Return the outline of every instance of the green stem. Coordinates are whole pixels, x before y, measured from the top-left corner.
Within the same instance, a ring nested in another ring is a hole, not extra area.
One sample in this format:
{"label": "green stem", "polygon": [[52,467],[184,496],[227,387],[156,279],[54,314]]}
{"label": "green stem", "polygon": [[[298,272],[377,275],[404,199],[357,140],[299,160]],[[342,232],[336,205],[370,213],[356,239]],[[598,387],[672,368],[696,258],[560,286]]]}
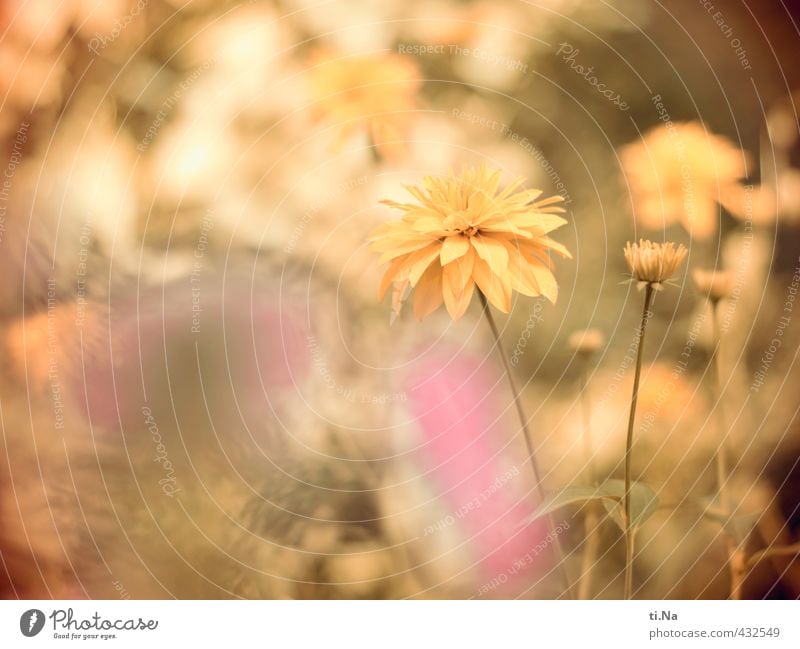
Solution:
{"label": "green stem", "polygon": [[626,557],[624,587],[624,599],[631,599],[633,586],[634,539],[635,531],[632,523],[631,502],[631,466],[634,426],[640,380],[642,360],[646,326],[648,321],[653,292],[653,287],[651,283],[647,283],[645,289],[645,297],[641,324],[637,334],[637,354],[629,418],[626,442],[624,469],[625,488],[624,499]]}
{"label": "green stem", "polygon": [[[527,418],[523,409],[520,396],[501,342],[500,335],[486,298],[482,292],[478,291],[483,310],[495,341],[495,346],[501,359],[508,382],[513,396],[513,400],[521,425],[523,434],[528,452],[530,464],[534,477],[537,492],[541,501],[546,496],[540,478],[540,473],[527,423]],[[553,532],[554,544],[558,557],[558,568],[565,586],[565,590],[569,598],[573,599],[572,587],[565,566],[565,555],[560,540],[554,530]],[[546,519],[549,529],[555,530],[552,514],[548,513]]]}
{"label": "green stem", "polygon": [[[728,525],[735,525],[731,520],[734,510],[728,487],[729,475],[727,456],[727,427],[722,398],[721,353],[721,331],[718,310],[718,300],[711,300],[714,344],[710,366],[713,374],[713,403],[716,414],[719,440],[715,455],[717,490],[720,507]],[[723,530],[728,558],[728,565],[730,576],[730,599],[736,600],[741,599],[747,565],[746,558],[734,535],[729,530],[726,524]]]}
{"label": "green stem", "polygon": [[[600,537],[598,531],[599,518],[597,514],[596,503],[588,501],[585,506],[586,510],[584,521],[585,537],[580,576],[578,582],[578,598],[582,600],[589,599],[591,593],[592,579],[592,572],[599,546]],[[595,482],[595,472],[592,454],[591,415],[591,404],[589,390],[588,369],[586,365],[586,359],[582,359],[583,364],[581,382],[581,402],[583,421],[583,444],[584,464],[586,475],[585,480],[587,485],[593,486]]]}

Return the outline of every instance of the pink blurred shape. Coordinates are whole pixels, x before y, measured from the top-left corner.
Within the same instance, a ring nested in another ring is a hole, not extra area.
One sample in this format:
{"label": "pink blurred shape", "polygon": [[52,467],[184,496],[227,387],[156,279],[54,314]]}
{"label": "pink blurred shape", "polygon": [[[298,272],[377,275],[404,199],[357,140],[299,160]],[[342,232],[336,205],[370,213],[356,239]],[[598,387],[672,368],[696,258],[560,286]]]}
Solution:
{"label": "pink blurred shape", "polygon": [[[489,597],[508,596],[522,591],[550,569],[551,552],[542,549],[546,528],[543,523],[523,524],[524,519],[532,513],[537,503],[526,455],[518,452],[525,448],[517,420],[501,412],[497,402],[510,404],[511,396],[501,372],[463,353],[446,356],[440,353],[419,364],[409,376],[410,406],[422,432],[424,444],[419,450],[420,460],[448,512],[465,535],[480,582],[477,586],[479,594]],[[519,458],[516,465],[509,457]]]}
{"label": "pink blurred shape", "polygon": [[[114,317],[93,332],[99,343],[92,355],[86,357],[76,377],[76,399],[92,423],[106,428],[141,429],[141,404],[170,399],[166,383],[167,373],[174,389],[188,383],[196,390],[196,400],[200,400],[201,378],[205,389],[225,401],[232,414],[252,424],[294,405],[289,398],[308,371],[310,359],[299,309],[293,301],[279,301],[276,291],[267,289],[253,294],[248,285],[228,287],[210,277],[203,285],[200,317],[194,319],[192,295],[188,282],[179,282],[144,291],[137,299],[123,300],[114,307]],[[169,362],[169,356],[180,352],[181,347],[190,351],[178,357],[182,362]],[[250,426],[255,431],[262,426]]]}

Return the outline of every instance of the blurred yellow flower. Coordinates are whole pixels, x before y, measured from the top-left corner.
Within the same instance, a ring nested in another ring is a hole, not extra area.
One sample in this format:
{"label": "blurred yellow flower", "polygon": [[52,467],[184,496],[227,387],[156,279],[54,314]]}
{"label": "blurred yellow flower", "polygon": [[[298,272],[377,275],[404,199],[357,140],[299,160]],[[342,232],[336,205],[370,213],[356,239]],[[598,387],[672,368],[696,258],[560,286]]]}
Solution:
{"label": "blurred yellow flower", "polygon": [[676,245],[670,242],[662,243],[654,243],[648,240],[640,239],[638,244],[627,243],[623,253],[633,276],[633,279],[641,283],[646,283],[658,285],[668,280],[676,271],[689,252],[682,244]]}
{"label": "blurred yellow flower", "polygon": [[598,351],[605,345],[606,341],[604,333],[598,329],[593,328],[589,329],[576,331],[571,334],[568,340],[568,344],[572,350],[579,354],[588,356]]}
{"label": "blurred yellow flower", "polygon": [[734,288],[734,277],[730,272],[702,269],[697,268],[693,271],[692,276],[698,292],[705,296],[712,302],[717,302],[722,299],[729,297]]}
{"label": "blurred yellow flower", "polygon": [[[452,173],[446,178],[424,177],[422,188],[413,186],[405,187],[417,202],[402,204],[387,200],[381,202],[404,212],[403,219],[380,225],[370,236],[372,250],[381,254],[380,263],[391,262],[379,286],[379,300],[394,282],[396,299],[410,287],[415,287],[414,313],[421,320],[444,303],[451,317],[458,320],[466,311],[476,286],[494,306],[506,313],[511,309],[512,290],[528,296],[542,295],[555,303],[558,290],[548,253],[552,249],[567,258],[572,258],[566,248],[545,235],[567,222],[556,214],[565,210],[555,205],[563,200],[560,195],[538,200],[542,190],[516,191],[525,181],[519,177],[498,194],[501,172],[482,167],[466,167],[458,178]],[[401,305],[395,300],[395,311]]]}
{"label": "blurred yellow flower", "polygon": [[382,154],[391,156],[403,147],[396,141],[403,138],[413,110],[417,107],[416,95],[422,81],[416,64],[412,59],[395,54],[339,55],[320,50],[311,57],[310,83],[318,117],[341,127],[339,143],[358,132],[366,131],[371,141]]}
{"label": "blurred yellow flower", "polygon": [[746,174],[746,155],[725,137],[712,134],[699,122],[669,123],[648,131],[641,140],[623,147],[620,152],[621,161],[626,180],[629,185],[636,217],[644,228],[660,231],[672,223],[678,222],[695,238],[706,239],[717,230],[719,204],[729,194],[740,189],[738,183]]}

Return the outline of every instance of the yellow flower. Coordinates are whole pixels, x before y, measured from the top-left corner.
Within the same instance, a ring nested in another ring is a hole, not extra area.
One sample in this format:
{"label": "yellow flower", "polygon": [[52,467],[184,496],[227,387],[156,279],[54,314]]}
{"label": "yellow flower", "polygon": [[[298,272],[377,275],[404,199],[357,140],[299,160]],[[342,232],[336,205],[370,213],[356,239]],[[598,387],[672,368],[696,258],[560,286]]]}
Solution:
{"label": "yellow flower", "polygon": [[407,128],[412,112],[417,107],[416,94],[421,84],[421,77],[415,61],[395,54],[361,55],[356,56],[336,55],[320,49],[312,56],[310,78],[312,94],[317,101],[315,108],[317,116],[341,127],[339,143],[358,132],[366,131],[372,143],[383,153],[395,153],[400,145],[396,141],[402,139]]}
{"label": "yellow flower", "polygon": [[662,243],[654,243],[648,240],[640,239],[638,244],[627,243],[624,252],[625,258],[633,276],[633,279],[643,284],[654,284],[656,288],[671,277],[689,253],[683,244],[676,245],[670,242]]}
{"label": "yellow flower", "polygon": [[649,130],[640,141],[623,147],[619,153],[626,181],[629,185],[636,217],[644,227],[653,230],[661,230],[675,222],[679,223],[696,239],[706,239],[717,230],[719,210],[718,203],[724,202],[728,196],[741,190],[739,182],[746,175],[745,154],[725,137],[710,133],[699,122],[671,123]]}
{"label": "yellow flower", "polygon": [[[404,212],[401,220],[388,222],[377,228],[370,237],[372,250],[381,254],[380,263],[391,262],[379,286],[379,300],[383,298],[390,285],[395,284],[395,298],[402,295],[410,286],[415,288],[414,313],[421,320],[444,303],[451,317],[458,320],[466,311],[476,286],[495,307],[508,314],[511,307],[512,290],[530,296],[542,295],[555,303],[558,290],[551,268],[549,251],[553,250],[568,258],[572,257],[564,246],[545,235],[567,222],[556,214],[565,211],[555,205],[564,199],[557,196],[539,200],[540,190],[516,191],[525,181],[519,177],[498,194],[501,172],[489,172],[483,164],[480,168],[466,167],[458,178],[452,172],[447,178],[425,177],[422,188],[413,186],[405,187],[417,202],[402,204],[386,200],[381,202]],[[400,307],[396,298],[395,309]]]}
{"label": "yellow flower", "polygon": [[569,347],[579,354],[588,356],[600,350],[605,344],[605,336],[602,331],[593,328],[585,330],[579,330],[572,333],[568,340]]}
{"label": "yellow flower", "polygon": [[712,302],[717,302],[722,299],[729,297],[734,287],[734,277],[730,272],[701,269],[695,269],[693,272],[693,279],[698,291],[705,296]]}

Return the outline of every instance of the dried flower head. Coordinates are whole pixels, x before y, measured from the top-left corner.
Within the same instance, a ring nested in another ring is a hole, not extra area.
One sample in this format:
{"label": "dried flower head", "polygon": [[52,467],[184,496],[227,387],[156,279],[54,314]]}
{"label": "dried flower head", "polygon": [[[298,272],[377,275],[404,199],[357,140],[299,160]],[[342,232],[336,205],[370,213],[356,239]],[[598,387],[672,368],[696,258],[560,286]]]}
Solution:
{"label": "dried flower head", "polygon": [[711,301],[716,302],[730,296],[734,285],[734,280],[732,274],[726,271],[719,271],[703,269],[695,269],[692,274],[695,285],[698,291]]}
{"label": "dried flower head", "polygon": [[654,243],[648,240],[640,239],[638,244],[627,243],[624,252],[625,258],[635,281],[640,282],[640,287],[646,284],[651,284],[656,288],[660,288],[660,284],[670,279],[687,256],[688,252],[684,245],[669,242],[661,243]]}
{"label": "dried flower head", "polygon": [[[421,320],[444,303],[452,319],[459,319],[466,311],[476,286],[495,307],[506,313],[511,309],[512,290],[530,296],[543,295],[554,303],[559,290],[551,270],[550,251],[555,251],[567,258],[572,257],[564,246],[548,237],[547,233],[565,224],[565,220],[555,214],[565,211],[556,205],[564,199],[560,195],[540,200],[541,190],[516,191],[525,181],[520,177],[498,192],[501,171],[489,171],[483,166],[466,167],[460,176],[424,177],[423,187],[405,187],[417,202],[403,204],[387,200],[381,202],[404,212],[403,219],[382,224],[370,236],[372,250],[381,254],[380,263],[391,262],[379,286],[379,299],[383,298],[390,285],[395,285],[395,296],[401,296],[411,287],[415,288],[414,313]],[[401,306],[396,298],[395,311]]]}
{"label": "dried flower head", "polygon": [[318,102],[316,109],[319,116],[340,126],[339,143],[359,131],[366,131],[372,142],[383,154],[392,153],[397,147],[396,140],[401,139],[406,131],[411,113],[417,107],[416,94],[421,84],[421,76],[415,62],[409,58],[394,54],[375,54],[352,56],[337,56],[332,53],[320,50],[313,55],[310,75],[311,91]]}
{"label": "dried flower head", "polygon": [[602,331],[593,328],[585,330],[579,330],[572,333],[569,338],[568,343],[571,349],[579,354],[590,355],[600,350],[606,344],[605,336]]}

